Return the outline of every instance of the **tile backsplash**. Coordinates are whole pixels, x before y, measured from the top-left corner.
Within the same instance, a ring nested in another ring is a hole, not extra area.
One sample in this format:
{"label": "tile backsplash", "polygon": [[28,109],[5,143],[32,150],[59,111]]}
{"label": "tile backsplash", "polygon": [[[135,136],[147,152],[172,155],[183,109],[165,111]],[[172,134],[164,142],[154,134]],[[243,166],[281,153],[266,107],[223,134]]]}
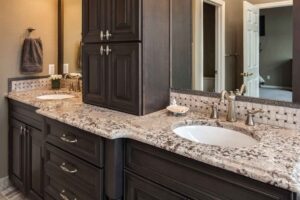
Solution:
{"label": "tile backsplash", "polygon": [[51,87],[51,83],[49,79],[50,78],[40,78],[36,79],[20,80],[15,80],[11,81],[10,86],[9,84],[10,91],[24,91],[36,89],[50,89]]}
{"label": "tile backsplash", "polygon": [[[261,104],[251,102],[237,101],[236,100],[237,117],[242,120],[246,120],[247,116],[247,110],[252,110],[261,109],[265,112],[262,114],[256,114],[255,119],[254,117],[255,122],[260,123],[269,124],[291,129],[300,129],[300,109]],[[190,94],[185,94],[181,93],[171,92],[170,96],[171,100],[175,98],[178,104],[186,106],[193,110],[200,110],[210,115],[211,111],[211,107],[213,103],[217,104],[218,106],[219,113],[221,116],[225,116],[227,112],[227,102],[221,104],[219,98],[203,96]]]}
{"label": "tile backsplash", "polygon": [[[49,78],[37,78],[35,79],[22,80],[20,79],[9,81],[9,92],[16,92],[32,90],[39,89],[51,89],[51,82]],[[61,82],[61,88],[69,88],[72,83],[75,87],[77,84],[77,80],[73,79],[62,79]],[[80,79],[80,85],[82,89],[82,82]]]}

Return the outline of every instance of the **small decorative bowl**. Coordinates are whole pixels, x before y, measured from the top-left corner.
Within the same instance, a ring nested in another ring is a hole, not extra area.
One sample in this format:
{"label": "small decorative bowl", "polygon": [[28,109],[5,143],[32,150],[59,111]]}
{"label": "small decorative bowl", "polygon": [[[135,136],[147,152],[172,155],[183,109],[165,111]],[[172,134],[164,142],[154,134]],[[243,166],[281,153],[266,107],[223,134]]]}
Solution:
{"label": "small decorative bowl", "polygon": [[167,110],[175,115],[181,115],[186,114],[189,110],[189,108],[185,106],[173,105],[171,105],[167,107]]}

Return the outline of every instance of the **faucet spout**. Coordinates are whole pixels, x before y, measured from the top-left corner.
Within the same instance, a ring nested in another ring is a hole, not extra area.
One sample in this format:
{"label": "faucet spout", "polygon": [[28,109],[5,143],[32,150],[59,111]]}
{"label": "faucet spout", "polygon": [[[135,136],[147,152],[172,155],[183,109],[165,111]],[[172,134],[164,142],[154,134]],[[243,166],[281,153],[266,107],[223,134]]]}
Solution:
{"label": "faucet spout", "polygon": [[230,91],[229,93],[225,90],[221,92],[220,102],[225,102],[225,98],[228,102],[227,109],[227,121],[231,122],[235,122],[237,121],[236,112],[236,96],[233,91]]}

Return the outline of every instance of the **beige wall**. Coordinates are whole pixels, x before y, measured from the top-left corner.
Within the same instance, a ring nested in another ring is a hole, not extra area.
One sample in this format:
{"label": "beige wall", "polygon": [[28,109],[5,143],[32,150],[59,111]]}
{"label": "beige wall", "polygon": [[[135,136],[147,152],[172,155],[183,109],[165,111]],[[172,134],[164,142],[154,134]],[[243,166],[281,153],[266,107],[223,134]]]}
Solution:
{"label": "beige wall", "polygon": [[69,72],[80,72],[81,70],[78,65],[78,60],[80,44],[81,39],[82,25],[82,0],[64,0],[63,6],[64,14],[64,62],[65,64],[69,64]]}
{"label": "beige wall", "polygon": [[21,46],[24,39],[27,27],[32,27],[37,29],[32,36],[35,37],[41,37],[44,49],[44,72],[36,75],[44,75],[48,73],[48,64],[55,64],[57,67],[57,0],[0,0],[0,23],[1,27],[0,34],[0,177],[7,176],[8,168],[7,164],[8,136],[7,104],[4,95],[7,91],[7,78],[23,76],[19,71],[20,63]]}

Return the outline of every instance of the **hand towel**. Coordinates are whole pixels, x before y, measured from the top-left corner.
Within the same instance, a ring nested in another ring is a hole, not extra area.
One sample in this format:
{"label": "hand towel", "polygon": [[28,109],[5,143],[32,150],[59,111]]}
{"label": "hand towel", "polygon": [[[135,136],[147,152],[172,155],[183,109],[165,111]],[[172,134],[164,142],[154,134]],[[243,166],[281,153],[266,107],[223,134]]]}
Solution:
{"label": "hand towel", "polygon": [[21,60],[21,72],[24,73],[39,73],[43,71],[43,47],[41,39],[37,39],[27,38],[24,41],[23,46]]}

